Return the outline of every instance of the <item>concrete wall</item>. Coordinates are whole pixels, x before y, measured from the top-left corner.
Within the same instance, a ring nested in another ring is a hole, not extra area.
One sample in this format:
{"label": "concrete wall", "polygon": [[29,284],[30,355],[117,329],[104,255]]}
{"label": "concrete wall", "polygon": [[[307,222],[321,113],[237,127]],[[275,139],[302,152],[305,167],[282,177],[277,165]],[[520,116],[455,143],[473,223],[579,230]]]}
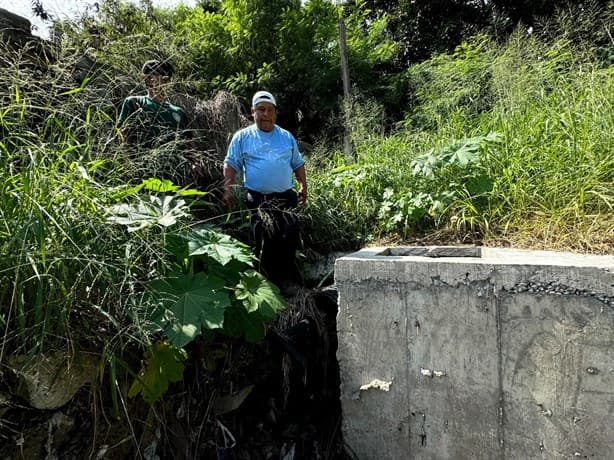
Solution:
{"label": "concrete wall", "polygon": [[463,459],[614,458],[614,257],[484,248],[372,248],[336,260],[335,279],[339,294],[338,337],[344,438],[360,459]]}

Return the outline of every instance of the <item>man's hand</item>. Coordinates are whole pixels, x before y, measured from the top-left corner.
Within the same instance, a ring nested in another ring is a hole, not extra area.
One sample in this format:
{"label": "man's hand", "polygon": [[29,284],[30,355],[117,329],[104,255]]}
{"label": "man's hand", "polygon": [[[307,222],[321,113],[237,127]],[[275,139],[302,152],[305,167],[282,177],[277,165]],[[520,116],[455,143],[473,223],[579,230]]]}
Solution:
{"label": "man's hand", "polygon": [[304,205],[307,201],[307,191],[306,187],[300,187],[299,191],[298,192],[298,201],[300,205]]}
{"label": "man's hand", "polygon": [[298,194],[299,204],[304,205],[307,201],[307,182],[305,169],[304,164],[294,171],[299,187]]}
{"label": "man's hand", "polygon": [[225,188],[222,200],[224,208],[229,211],[233,209],[235,205],[235,199],[231,189],[229,188]]}

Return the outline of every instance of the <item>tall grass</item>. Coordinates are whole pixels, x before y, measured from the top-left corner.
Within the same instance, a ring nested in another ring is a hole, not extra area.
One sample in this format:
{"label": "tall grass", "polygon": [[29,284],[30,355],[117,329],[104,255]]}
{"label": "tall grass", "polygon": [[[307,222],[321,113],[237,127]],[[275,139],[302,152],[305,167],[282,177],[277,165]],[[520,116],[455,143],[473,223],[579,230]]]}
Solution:
{"label": "tall grass", "polygon": [[[537,37],[520,29],[503,44],[496,43],[481,35],[461,45],[452,55],[440,55],[410,68],[407,73],[412,89],[412,109],[396,132],[384,136],[364,127],[369,125],[374,109],[357,110],[353,125],[356,159],[345,158],[339,154],[325,166],[317,159],[313,162],[311,214],[318,216],[317,234],[310,237],[326,244],[337,236],[349,246],[363,244],[370,239],[400,239],[408,241],[427,236],[433,238],[445,235],[446,241],[480,241],[486,244],[504,244],[590,251],[610,251],[614,242],[614,158],[612,154],[614,119],[614,67],[602,58],[604,46],[591,46],[591,41],[571,40],[564,31],[548,36]],[[439,165],[425,177],[419,166],[427,162]],[[478,146],[475,142],[491,133],[499,140]],[[476,148],[467,164],[458,161],[467,151],[465,147]],[[558,22],[572,28],[572,18],[566,16]]]}
{"label": "tall grass", "polygon": [[[494,216],[502,227],[515,228],[521,233],[518,237],[522,240],[534,232],[547,243],[556,244],[558,232],[564,242],[572,243],[574,238],[581,244],[597,243],[612,230],[611,211],[614,204],[614,160],[612,154],[614,118],[613,67],[604,67],[591,53],[584,53],[566,39],[560,39],[547,47],[532,39],[520,39],[516,36],[493,64],[494,81],[493,90],[498,99],[486,126],[504,133],[506,142],[497,158],[497,168],[493,171],[498,177],[498,182],[505,204],[499,215]],[[585,233],[591,227],[601,231]]]}
{"label": "tall grass", "polygon": [[[223,93],[211,101],[191,100],[192,131],[195,135],[182,144],[172,134],[160,135],[151,148],[121,142],[115,119],[123,97],[137,89],[138,74],[128,77],[109,67],[96,65],[83,75],[76,75],[80,52],[57,46],[53,61],[37,60],[28,49],[15,50],[7,46],[0,49],[0,97],[0,254],[0,375],[6,370],[20,372],[22,363],[53,354],[68,368],[89,352],[100,360],[93,396],[100,396],[112,406],[113,418],[122,420],[110,427],[108,437],[97,438],[96,427],[84,435],[92,438],[92,450],[106,443],[122,427],[130,427],[135,455],[140,449],[134,426],[143,427],[128,407],[143,410],[139,401],[127,402],[126,398],[141,394],[146,402],[155,403],[172,383],[182,379],[186,354],[181,347],[201,339],[205,332],[210,343],[218,334],[253,341],[263,340],[265,322],[271,322],[285,305],[276,288],[254,270],[248,247],[189,218],[194,210],[203,221],[231,221],[204,197],[205,191],[192,189],[194,176],[204,180],[211,174],[221,175],[218,146],[242,120],[233,97]],[[93,410],[107,414],[107,404],[96,405]],[[228,113],[215,113],[224,107]]]}
{"label": "tall grass", "polygon": [[[74,66],[81,54],[56,48],[56,61],[38,63],[27,51],[1,47],[0,82],[2,105],[0,111],[0,305],[0,373],[7,376],[9,368],[19,372],[19,364],[42,355],[63,354],[67,368],[82,361],[83,353],[99,358],[99,371],[93,384],[92,429],[84,428],[83,437],[90,440],[92,452],[129,426],[135,451],[139,450],[134,428],[137,424],[129,408],[140,408],[138,401],[128,403],[126,389],[138,371],[143,352],[158,336],[143,320],[147,305],[143,298],[146,283],[168,271],[171,263],[163,231],[154,227],[133,232],[109,223],[107,209],[124,200],[132,185],[125,181],[131,167],[115,126],[116,112],[126,80],[99,73],[90,74],[88,79],[77,81],[74,77]],[[107,426],[106,435],[97,424],[107,416],[119,422]]]}
{"label": "tall grass", "polygon": [[0,85],[2,97],[0,155],[0,322],[2,329],[0,347],[0,363],[4,364],[11,355],[30,355],[61,349],[71,356],[84,351],[95,351],[101,355],[118,353],[130,342],[136,344],[147,340],[147,336],[131,319],[135,293],[143,281],[165,264],[160,235],[128,233],[107,223],[105,209],[116,201],[121,187],[122,168],[119,160],[119,144],[115,144],[114,107],[110,100],[100,96],[114,91],[114,81],[102,79],[95,83],[81,85],[72,78],[71,68],[77,56],[63,55],[48,69],[40,68],[27,53],[6,47],[1,50],[4,66],[0,75]]}

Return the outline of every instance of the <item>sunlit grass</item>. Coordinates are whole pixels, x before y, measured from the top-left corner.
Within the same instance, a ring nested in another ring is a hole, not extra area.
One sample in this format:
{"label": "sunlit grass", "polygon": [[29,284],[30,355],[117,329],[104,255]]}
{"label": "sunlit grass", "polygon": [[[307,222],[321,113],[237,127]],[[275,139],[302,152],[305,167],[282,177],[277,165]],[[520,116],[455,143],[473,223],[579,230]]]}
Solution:
{"label": "sunlit grass", "polygon": [[[614,220],[614,157],[611,152],[614,141],[614,68],[603,63],[589,46],[562,38],[547,42],[518,32],[501,46],[479,36],[449,56],[439,56],[410,70],[416,103],[401,129],[389,136],[363,129],[372,122],[373,109],[355,110],[354,131],[355,158],[345,158],[339,153],[334,161],[324,165],[314,161],[312,214],[319,222],[310,238],[329,242],[337,237],[350,246],[368,243],[370,239],[385,240],[389,231],[407,241],[425,236],[425,232],[444,234],[452,241],[477,240],[487,244],[500,244],[599,252],[612,251]],[[420,155],[440,152],[457,141],[498,132],[501,142],[490,145],[473,169],[453,172],[442,170],[429,181],[418,181],[412,169],[413,161]],[[418,220],[402,214],[416,209],[406,207],[405,197],[426,202],[445,189],[457,192],[444,211],[433,212]],[[472,176],[491,178],[492,186],[489,191],[477,194],[468,189]],[[381,206],[392,206],[393,212],[383,213],[384,219],[376,217]],[[461,172],[469,183],[459,183]],[[394,194],[384,197],[385,189],[391,189]]]}

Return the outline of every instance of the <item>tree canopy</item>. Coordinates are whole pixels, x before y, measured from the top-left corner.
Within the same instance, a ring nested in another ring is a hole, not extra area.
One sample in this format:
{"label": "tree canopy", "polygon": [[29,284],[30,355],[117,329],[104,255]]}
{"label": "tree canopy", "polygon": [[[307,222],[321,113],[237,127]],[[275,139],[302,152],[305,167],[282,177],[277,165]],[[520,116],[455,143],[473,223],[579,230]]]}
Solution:
{"label": "tree canopy", "polygon": [[[188,93],[201,97],[211,97],[217,90],[227,90],[241,98],[247,109],[250,94],[259,89],[268,89],[276,94],[281,105],[280,123],[305,140],[313,141],[320,136],[334,137],[335,132],[329,128],[339,116],[342,94],[338,23],[341,16],[346,24],[350,79],[354,96],[364,99],[374,98],[381,102],[390,121],[397,121],[412,110],[412,85],[406,69],[439,53],[451,52],[464,41],[479,33],[485,33],[497,40],[504,40],[520,23],[533,33],[542,33],[561,11],[572,10],[590,16],[586,11],[613,11],[612,0],[588,0],[577,4],[566,0],[515,1],[503,0],[353,0],[341,6],[325,0],[202,0],[193,8],[181,6],[168,10],[154,8],[150,1],[143,1],[139,6],[119,0],[104,0],[96,14],[84,17],[76,27],[64,27],[65,34],[86,44],[97,59],[129,72],[135,72],[144,58],[165,58],[173,63]],[[607,41],[605,29],[597,24],[589,33],[602,35]],[[45,4],[37,3],[39,10]]]}

